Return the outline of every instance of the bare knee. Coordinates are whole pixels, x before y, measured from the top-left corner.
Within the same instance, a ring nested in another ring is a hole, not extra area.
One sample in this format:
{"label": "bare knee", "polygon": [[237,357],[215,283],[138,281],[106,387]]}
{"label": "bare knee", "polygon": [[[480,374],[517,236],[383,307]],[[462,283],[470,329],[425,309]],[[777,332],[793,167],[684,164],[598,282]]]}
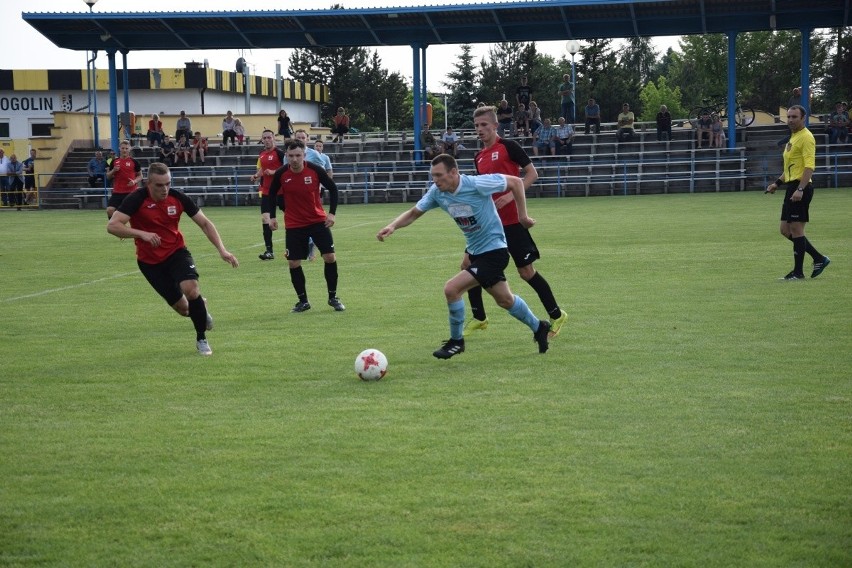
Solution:
{"label": "bare knee", "polygon": [[536,271],[533,265],[529,263],[529,265],[518,267],[517,270],[519,274],[523,280],[528,281],[535,275]]}

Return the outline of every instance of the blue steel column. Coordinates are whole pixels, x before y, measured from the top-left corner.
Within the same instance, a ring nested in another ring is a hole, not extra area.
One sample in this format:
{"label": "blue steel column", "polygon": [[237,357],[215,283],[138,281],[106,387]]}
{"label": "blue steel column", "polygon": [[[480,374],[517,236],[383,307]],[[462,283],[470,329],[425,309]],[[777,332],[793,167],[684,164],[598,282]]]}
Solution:
{"label": "blue steel column", "polygon": [[414,136],[414,157],[415,161],[420,161],[421,157],[420,152],[421,148],[420,143],[419,134],[421,130],[421,91],[420,60],[420,50],[421,48],[419,44],[412,44],[413,56],[413,73],[412,77],[413,83],[412,87],[414,111]]}
{"label": "blue steel column", "polygon": [[801,95],[802,105],[808,113],[805,116],[805,126],[808,126],[808,119],[811,111],[810,106],[810,91],[809,87],[810,79],[809,73],[810,55],[810,37],[811,29],[801,29],[802,36],[801,41],[801,82],[802,91]]}
{"label": "blue steel column", "polygon": [[109,100],[110,106],[110,132],[109,136],[110,146],[118,155],[119,147],[118,133],[120,124],[119,123],[117,97],[116,79],[115,50],[107,50],[108,66]]}
{"label": "blue steel column", "polygon": [[730,32],[727,34],[728,40],[728,79],[727,102],[728,127],[727,140],[727,146],[729,151],[733,151],[736,146],[736,45],[736,32]]}
{"label": "blue steel column", "polygon": [[[123,82],[123,89],[124,111],[129,120],[130,113],[129,96],[129,73],[127,65],[127,51],[122,49],[122,62],[123,68],[122,72]],[[131,128],[131,132],[125,137],[128,139],[132,139],[133,132],[133,128]]]}
{"label": "blue steel column", "polygon": [[[426,50],[429,46],[423,46],[421,49],[421,82],[422,86],[421,95],[421,103],[425,117],[425,110],[428,103],[427,73],[426,58]],[[419,138],[419,131],[418,133],[418,140]]]}

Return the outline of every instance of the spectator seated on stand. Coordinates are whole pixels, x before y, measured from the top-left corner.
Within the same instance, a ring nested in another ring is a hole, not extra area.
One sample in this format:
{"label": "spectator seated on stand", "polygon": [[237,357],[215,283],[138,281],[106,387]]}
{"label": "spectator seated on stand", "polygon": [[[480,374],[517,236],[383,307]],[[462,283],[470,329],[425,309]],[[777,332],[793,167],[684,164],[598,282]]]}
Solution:
{"label": "spectator seated on stand", "polygon": [[230,139],[232,145],[236,145],[236,135],[235,128],[236,120],[233,116],[232,111],[228,110],[225,117],[222,122],[222,147],[226,148]]}
{"label": "spectator seated on stand", "polygon": [[556,139],[556,149],[558,154],[563,155],[572,155],[572,150],[573,142],[576,133],[572,125],[566,121],[563,117],[559,117],[558,124],[555,129]]}
{"label": "spectator seated on stand", "polygon": [[448,127],[446,131],[442,136],[443,153],[445,153],[456,157],[458,148],[458,144],[459,138],[453,131],[452,127]]}
{"label": "spectator seated on stand", "polygon": [[105,183],[107,167],[107,163],[101,151],[96,151],[94,157],[89,162],[87,166],[88,180],[89,187],[93,188],[98,187],[104,187]]}
{"label": "spectator seated on stand", "polygon": [[529,114],[524,104],[520,103],[514,117],[514,127],[516,136],[522,136],[526,137],[530,135],[529,120]]}
{"label": "spectator seated on stand", "polygon": [[164,135],[163,126],[158,114],[153,114],[151,119],[148,122],[148,128],[146,136],[150,147],[156,147],[162,144]]}
{"label": "spectator seated on stand", "polygon": [[697,148],[702,148],[704,138],[706,137],[708,143],[708,147],[712,145],[713,120],[709,111],[704,111],[698,119],[696,126]]}
{"label": "spectator seated on stand", "polygon": [[192,163],[195,164],[200,158],[200,162],[203,166],[205,162],[205,156],[208,151],[208,142],[207,138],[201,135],[200,131],[196,131],[192,143]]}
{"label": "spectator seated on stand", "polygon": [[552,155],[556,155],[556,132],[551,123],[550,118],[545,118],[543,123],[539,127],[533,134],[533,151],[535,156],[539,156],[541,151]]}
{"label": "spectator seated on stand", "polygon": [[423,154],[423,158],[425,163],[431,162],[432,158],[442,152],[441,149],[438,145],[433,134],[429,129],[429,125],[425,125],[420,135],[420,143]]}
{"label": "spectator seated on stand", "polygon": [[830,114],[828,125],[829,144],[834,145],[840,143],[846,143],[849,136],[850,118],[847,109],[847,103],[843,101],[838,101],[835,106],[835,110]]}
{"label": "spectator seated on stand", "polygon": [[496,113],[498,121],[498,136],[502,138],[506,137],[507,133],[512,134],[512,129],[514,117],[514,112],[512,107],[508,105],[508,101],[504,99],[500,101],[499,105],[496,109]]}
{"label": "spectator seated on stand", "polygon": [[350,131],[350,117],[347,115],[344,107],[339,107],[337,110],[337,114],[333,117],[334,125],[330,132],[336,135],[332,142],[342,142],[344,135]]}
{"label": "spectator seated on stand", "polygon": [[634,113],[630,111],[630,107],[628,103],[623,103],[622,112],[618,115],[617,124],[617,142],[627,142],[632,140],[635,134],[634,127],[635,118]]}

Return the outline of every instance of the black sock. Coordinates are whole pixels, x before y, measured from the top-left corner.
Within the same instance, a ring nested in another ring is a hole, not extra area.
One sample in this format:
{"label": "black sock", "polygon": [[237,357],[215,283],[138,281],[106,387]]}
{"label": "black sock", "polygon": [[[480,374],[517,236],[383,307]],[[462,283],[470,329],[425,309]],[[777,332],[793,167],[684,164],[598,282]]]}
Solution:
{"label": "black sock", "polygon": [[338,278],[337,261],[330,263],[324,263],[324,275],[327,283],[328,295],[329,299],[336,298],[336,290],[338,282]]}
{"label": "black sock", "polygon": [[482,298],[482,286],[476,286],[468,291],[468,297],[473,317],[478,320],[482,321],[486,319],[486,314]]}
{"label": "black sock", "polygon": [[290,276],[292,284],[300,302],[307,302],[306,286],[306,282],[303,270],[300,264],[300,266],[296,268],[290,268]]}
{"label": "black sock", "polygon": [[536,272],[532,278],[526,282],[536,291],[549,316],[553,318],[557,318],[561,315],[561,311],[556,301],[549,284],[539,272]]}
{"label": "black sock", "polygon": [[806,239],[803,235],[802,237],[796,237],[792,239],[793,243],[794,259],[794,274],[799,275],[803,274],[803,268],[804,256],[806,252]]}
{"label": "black sock", "polygon": [[262,224],[263,230],[263,237],[266,248],[267,251],[272,252],[273,250],[273,246],[272,231],[268,224]]}
{"label": "black sock", "polygon": [[189,316],[195,328],[197,336],[197,340],[201,340],[206,339],[207,311],[203,298],[199,295],[196,299],[188,301],[189,307]]}
{"label": "black sock", "polygon": [[808,237],[804,237],[806,245],[806,251],[812,258],[815,262],[824,260],[824,256],[815,249],[807,238]]}

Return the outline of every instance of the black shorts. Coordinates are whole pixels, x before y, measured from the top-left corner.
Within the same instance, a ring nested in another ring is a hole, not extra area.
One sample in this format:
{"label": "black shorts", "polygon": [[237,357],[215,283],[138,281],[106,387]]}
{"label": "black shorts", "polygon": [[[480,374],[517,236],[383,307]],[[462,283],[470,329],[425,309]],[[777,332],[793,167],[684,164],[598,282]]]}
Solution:
{"label": "black shorts", "polygon": [[35,187],[35,180],[34,176],[25,176],[24,184],[24,188],[29,190],[30,189],[34,189]]}
{"label": "black shorts", "polygon": [[[261,197],[261,204],[260,202],[261,212],[268,208],[269,202],[269,194],[262,194]],[[280,209],[283,205],[283,196],[279,193],[276,197],[277,206],[275,210]]]}
{"label": "black shorts", "polygon": [[809,222],[809,206],[814,194],[813,184],[809,183],[804,189],[802,199],[796,203],[789,199],[797,189],[799,185],[799,180],[793,180],[787,184],[781,215],[781,221],[792,222]]}
{"label": "black shorts", "polygon": [[489,288],[502,281],[506,280],[504,272],[509,260],[509,253],[507,249],[503,248],[482,253],[478,255],[469,254],[470,266],[466,269],[477,281],[483,288]]}
{"label": "black shorts", "polygon": [[334,244],[331,230],[322,223],[318,223],[305,227],[286,229],[285,236],[286,256],[288,260],[303,260],[307,259],[309,252],[309,240],[312,239],[315,245],[321,254],[334,253]]}
{"label": "black shorts", "polygon": [[516,267],[520,268],[531,264],[536,260],[540,258],[540,254],[534,241],[528,229],[519,223],[503,226],[508,246],[508,250],[514,261]]}
{"label": "black shorts", "polygon": [[194,261],[190,253],[185,247],[174,253],[160,264],[150,264],[139,261],[136,261],[142,273],[158,294],[171,306],[181,299],[183,293],[180,288],[180,282],[187,280],[198,280],[199,276],[196,270]]}
{"label": "black shorts", "polygon": [[117,209],[121,205],[123,201],[130,193],[115,193],[113,192],[110,196],[106,207],[112,207]]}

